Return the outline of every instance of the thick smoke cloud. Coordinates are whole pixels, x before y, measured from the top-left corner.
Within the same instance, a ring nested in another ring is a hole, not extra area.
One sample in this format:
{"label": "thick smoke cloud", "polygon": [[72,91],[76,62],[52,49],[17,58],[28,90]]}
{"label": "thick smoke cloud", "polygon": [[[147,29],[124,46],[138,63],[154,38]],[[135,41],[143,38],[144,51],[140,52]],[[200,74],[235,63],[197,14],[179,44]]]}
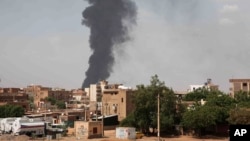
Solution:
{"label": "thick smoke cloud", "polygon": [[126,51],[127,56],[117,58],[114,68],[114,72],[108,80],[112,82],[120,82],[125,85],[134,86],[147,83],[152,75],[157,74],[161,80],[165,81],[165,84],[175,90],[187,90],[191,84],[203,84],[207,78],[211,78],[214,84],[218,84],[220,89],[226,92],[229,90],[229,79],[234,78],[250,78],[249,70],[250,63],[246,63],[247,58],[250,54],[249,43],[250,45],[250,15],[246,13],[248,12],[247,3],[249,6],[249,1],[245,0],[236,1],[236,0],[157,0],[135,0],[138,7],[137,24],[133,31],[133,41],[127,46]]}
{"label": "thick smoke cloud", "polygon": [[82,24],[88,26],[90,29],[90,37],[89,41],[90,43],[90,47],[93,52],[89,59],[89,67],[85,74],[86,77],[83,83],[82,88],[88,87],[91,84],[97,83],[99,80],[103,80],[107,79],[112,71],[112,67],[115,63],[115,59],[113,55],[113,49],[114,45],[120,44],[128,40],[129,38],[127,34],[131,24],[135,24],[136,14],[136,7],[135,3],[129,0],[88,0],[90,6],[85,9],[82,14],[84,19],[83,18]]}

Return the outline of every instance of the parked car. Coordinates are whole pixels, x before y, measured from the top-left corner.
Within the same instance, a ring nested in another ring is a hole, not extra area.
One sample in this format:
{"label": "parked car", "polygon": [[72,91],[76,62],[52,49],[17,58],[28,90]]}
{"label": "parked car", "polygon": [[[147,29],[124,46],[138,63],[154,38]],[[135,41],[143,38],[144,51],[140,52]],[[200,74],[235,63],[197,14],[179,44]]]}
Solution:
{"label": "parked car", "polygon": [[136,139],[140,139],[145,136],[144,135],[144,134],[140,132],[136,132]]}

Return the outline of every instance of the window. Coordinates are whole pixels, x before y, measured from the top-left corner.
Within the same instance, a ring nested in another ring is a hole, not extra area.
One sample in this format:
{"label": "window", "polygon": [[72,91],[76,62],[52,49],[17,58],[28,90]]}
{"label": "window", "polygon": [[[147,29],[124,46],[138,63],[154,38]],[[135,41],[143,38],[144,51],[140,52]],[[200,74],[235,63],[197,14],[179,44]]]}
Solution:
{"label": "window", "polygon": [[243,85],[242,83],[243,87],[247,87],[247,83],[243,83]]}
{"label": "window", "polygon": [[93,134],[97,134],[97,127],[94,127],[93,130]]}
{"label": "window", "polygon": [[123,103],[123,98],[121,98],[121,102]]}

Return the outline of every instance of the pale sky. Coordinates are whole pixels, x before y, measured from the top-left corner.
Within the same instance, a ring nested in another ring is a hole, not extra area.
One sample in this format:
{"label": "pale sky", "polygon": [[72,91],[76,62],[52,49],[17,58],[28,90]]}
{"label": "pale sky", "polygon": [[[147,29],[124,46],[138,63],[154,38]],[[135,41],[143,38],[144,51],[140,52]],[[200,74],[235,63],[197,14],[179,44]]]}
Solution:
{"label": "pale sky", "polygon": [[[207,78],[211,78],[214,83],[219,85],[221,90],[228,92],[230,78],[250,78],[250,65],[249,61],[250,51],[250,17],[249,0],[135,0],[138,12],[137,19],[137,25],[129,32],[132,39],[128,42],[118,46],[122,46],[124,50],[114,50],[116,62],[111,77],[107,80],[111,83],[122,83],[127,86],[135,87],[138,84],[148,84],[151,76],[155,74],[159,76],[160,80],[165,81],[166,85],[176,90],[187,90],[191,84],[203,84]],[[82,12],[89,4],[83,0],[0,0],[0,87],[25,87],[31,84],[37,84],[50,87],[59,87],[69,89],[80,88],[85,77],[85,72],[88,67],[88,58],[91,53],[88,42],[89,38],[89,29],[81,24],[82,16]]]}

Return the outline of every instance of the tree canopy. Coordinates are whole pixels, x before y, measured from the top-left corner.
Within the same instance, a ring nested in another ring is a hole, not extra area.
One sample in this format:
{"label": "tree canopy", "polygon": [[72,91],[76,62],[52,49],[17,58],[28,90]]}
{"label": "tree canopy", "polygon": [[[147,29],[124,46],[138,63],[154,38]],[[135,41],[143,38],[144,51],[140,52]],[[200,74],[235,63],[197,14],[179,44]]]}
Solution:
{"label": "tree canopy", "polygon": [[[226,94],[218,90],[212,90],[204,88],[198,89],[194,91],[189,93],[181,100],[176,97],[172,89],[167,87],[164,82],[160,81],[157,75],[151,76],[150,84],[148,85],[140,84],[142,85],[137,85],[137,88],[133,96],[133,102],[135,106],[134,111],[128,116],[119,124],[122,126],[132,126],[136,128],[145,132],[148,132],[149,128],[153,128],[156,129],[157,125],[157,105],[158,103],[157,98],[159,93],[160,99],[160,123],[161,131],[166,132],[173,130],[172,126],[182,124],[185,129],[194,129],[198,135],[203,135],[201,134],[206,133],[206,129],[213,128],[218,125],[241,124],[250,124],[250,115],[249,111],[250,105],[250,93],[241,91],[235,94],[235,97],[233,98]],[[183,101],[189,101],[186,103],[193,103],[192,108],[186,108]],[[201,99],[205,100],[205,104],[200,104]]]}
{"label": "tree canopy", "polygon": [[250,92],[240,91],[236,93],[234,97],[237,103],[237,107],[241,107],[242,108],[247,107],[245,108],[250,108]]}
{"label": "tree canopy", "polygon": [[23,107],[14,105],[2,105],[4,106],[0,106],[0,112],[1,110],[0,114],[0,118],[13,117],[22,117],[24,115],[25,111]]}
{"label": "tree canopy", "polygon": [[197,89],[193,91],[188,93],[183,99],[183,100],[188,101],[200,101],[202,99],[206,100],[204,99],[206,99],[209,92],[206,88],[201,88]]}
{"label": "tree canopy", "polygon": [[52,97],[47,97],[44,99],[52,104],[50,105],[56,105],[57,107],[57,108],[61,109],[65,109],[66,107],[66,105],[64,101],[61,101],[56,99]]}
{"label": "tree canopy", "polygon": [[150,127],[152,128],[156,128],[157,126],[157,97],[159,94],[160,98],[160,114],[161,130],[163,131],[167,129],[172,127],[175,123],[176,111],[176,98],[172,89],[166,87],[164,82],[160,81],[157,75],[155,75],[151,77],[150,84],[146,86],[142,84],[143,85],[137,85],[137,89],[134,94],[133,101],[134,105],[135,103],[135,108],[133,113],[121,122],[121,125],[124,126],[129,125],[133,125],[139,129],[143,131],[148,131]]}
{"label": "tree canopy", "polygon": [[184,113],[182,122],[183,126],[189,128],[197,130],[200,135],[201,131],[208,127],[210,127],[214,125],[222,124],[226,124],[228,123],[227,119],[229,118],[229,110],[233,108],[235,104],[235,100],[228,95],[225,94],[219,91],[213,91],[207,91],[206,98],[206,103],[203,105],[195,105],[194,109],[189,110]]}

